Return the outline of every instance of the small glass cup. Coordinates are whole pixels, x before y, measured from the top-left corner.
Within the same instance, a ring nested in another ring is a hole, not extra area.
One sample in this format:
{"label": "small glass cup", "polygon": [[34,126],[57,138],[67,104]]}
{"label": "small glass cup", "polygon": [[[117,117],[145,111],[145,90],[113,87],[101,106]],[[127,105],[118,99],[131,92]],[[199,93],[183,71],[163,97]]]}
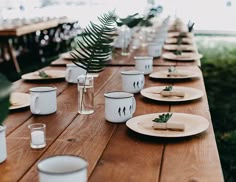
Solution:
{"label": "small glass cup", "polygon": [[46,125],[41,123],[34,123],[36,124],[32,124],[28,125],[28,127],[30,130],[31,142],[30,144],[31,148],[36,149],[40,149],[45,147],[46,145],[46,139],[45,135],[46,131]]}
{"label": "small glass cup", "polygon": [[83,114],[92,114],[94,111],[94,91],[93,78],[92,76],[80,75],[78,78],[78,113]]}

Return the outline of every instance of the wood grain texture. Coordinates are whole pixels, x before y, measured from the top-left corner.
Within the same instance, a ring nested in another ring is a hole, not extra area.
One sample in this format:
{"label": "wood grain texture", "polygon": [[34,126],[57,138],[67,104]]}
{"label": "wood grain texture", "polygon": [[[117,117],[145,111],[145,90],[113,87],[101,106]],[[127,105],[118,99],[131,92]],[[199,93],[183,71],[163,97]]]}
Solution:
{"label": "wood grain texture", "polygon": [[[99,162],[97,166],[88,181],[155,181],[158,179],[159,175],[162,157],[163,147],[163,141],[159,139],[151,137],[144,136],[136,133],[128,129],[125,124],[119,124],[114,133]],[[149,113],[162,112],[166,112],[170,109],[168,104],[161,105],[160,103],[151,102],[143,98],[139,93],[135,95],[137,106],[136,111],[134,115],[136,116]],[[155,83],[146,76],[145,82],[145,86],[149,86],[152,84],[159,85]],[[155,70],[159,70],[161,68],[155,68]],[[126,70],[123,67],[122,70]]]}
{"label": "wood grain texture", "polygon": [[[206,94],[203,98],[196,101],[171,106],[171,112],[179,112],[199,115],[204,117],[209,120],[210,124],[209,129],[205,132],[196,136],[186,138],[180,142],[170,143],[165,146],[165,151],[161,177],[161,181],[192,181],[204,181],[208,182],[215,181],[213,182],[220,181],[218,182],[224,181],[218,153],[211,121],[209,109]],[[201,78],[190,83],[179,83],[174,85],[186,86],[200,89],[205,92],[204,83],[202,77]]]}
{"label": "wood grain texture", "polygon": [[[57,87],[57,95],[60,95],[66,88],[68,84],[63,80],[56,81],[50,82],[26,82],[22,80],[19,80],[13,83],[13,92],[29,93],[29,89],[33,87],[44,86],[48,86]],[[7,135],[8,135],[21,125],[28,119],[32,116],[32,114],[29,109],[29,107],[26,107],[26,108],[15,110],[10,112],[9,116],[7,118],[4,123],[7,127]],[[64,70],[64,68],[59,68],[60,69],[58,70]],[[47,69],[52,69],[50,68],[44,68]],[[58,69],[57,67],[53,69]]]}
{"label": "wood grain texture", "polygon": [[[115,54],[113,54],[113,59],[107,62],[107,66],[134,66],[135,64],[134,57],[137,56],[146,56],[148,55],[147,51],[147,47],[142,47],[132,52],[127,56],[121,56],[121,54],[120,50],[116,50]],[[153,59],[153,65],[156,66],[163,66],[176,65],[176,62],[174,61],[170,61],[162,59],[162,57],[157,57]]]}
{"label": "wood grain texture", "polygon": [[[4,163],[0,164],[0,172],[1,170],[0,181],[3,182],[13,182],[18,181],[25,172],[33,165],[35,160],[40,157],[41,154],[46,151],[47,148],[42,149],[38,150],[34,150],[30,148],[30,140],[28,139],[19,139],[13,138],[15,139],[8,139],[7,142],[7,150],[8,154],[7,159]],[[49,143],[52,141],[46,141]]]}
{"label": "wood grain texture", "polygon": [[[106,122],[104,118],[104,97],[103,95],[106,90],[110,91],[111,89],[120,90],[122,84],[117,80],[121,76],[116,68],[112,68],[114,76],[107,77],[109,81],[101,80],[100,83],[101,87],[99,91],[100,92],[96,92],[95,103],[95,113],[88,115],[79,115],[74,119],[72,124],[66,128],[66,129],[53,144],[49,149],[45,155],[43,155],[41,159],[51,155],[62,154],[68,154],[79,155],[85,158],[89,162],[88,173],[89,175],[96,165],[98,160],[111,137],[117,125],[110,123]],[[22,180],[23,181],[33,180],[37,180],[37,176],[36,165],[26,174]],[[64,95],[68,97],[73,95],[66,90],[62,95]]]}
{"label": "wood grain texture", "polygon": [[[138,134],[128,129],[125,124],[115,124],[106,121],[104,117],[104,92],[117,91],[122,89],[121,75],[119,71],[128,70],[134,70],[133,66],[125,66],[123,67],[107,67],[95,80],[95,113],[90,115],[79,115],[77,112],[77,85],[64,82],[52,83],[47,83],[52,85],[56,84],[59,89],[57,98],[58,108],[57,112],[53,114],[45,116],[41,116],[31,115],[29,110],[13,113],[11,113],[6,122],[11,131],[7,135],[8,156],[7,161],[0,165],[0,181],[38,181],[38,174],[36,168],[38,161],[52,155],[69,154],[81,156],[89,162],[88,171],[89,181],[161,181],[223,181],[223,177],[213,130],[211,122],[207,131],[199,135],[191,137],[176,139],[168,139],[151,137]],[[137,106],[134,116],[151,113],[160,112],[182,112],[200,115],[211,121],[206,95],[201,99],[195,101],[173,104],[153,101],[145,98],[139,94],[135,94]],[[189,79],[178,81],[172,81],[152,79],[145,75],[145,88],[153,86],[166,85],[172,84],[182,86],[197,88],[205,92],[204,84],[200,69],[195,66],[183,66],[176,69],[188,69],[199,73],[202,77],[195,79]],[[26,125],[36,122],[41,122],[46,124],[47,147],[42,150],[32,150],[29,145],[29,130]],[[30,87],[38,84],[19,81],[17,90],[23,92],[27,92]],[[156,66],[153,71],[167,70],[169,66]]]}
{"label": "wood grain texture", "polygon": [[[18,140],[19,142],[22,140],[27,140],[28,143],[22,147],[22,150],[31,150],[29,144],[29,130],[27,127],[28,124],[33,123],[45,123],[47,126],[46,130],[46,134],[48,142],[46,143],[48,148],[64,130],[68,127],[70,123],[74,121],[77,115],[79,117],[77,110],[78,105],[77,102],[77,84],[66,84],[66,88],[62,92],[57,98],[58,108],[56,113],[50,115],[42,116],[31,116],[29,119],[20,124],[22,125],[17,127],[17,130],[13,131],[7,138],[7,142],[8,141]],[[118,68],[112,68],[101,73],[97,79],[96,77],[94,88],[95,86],[95,94],[106,84],[109,79],[113,77],[113,76],[118,70]],[[27,163],[21,171],[20,169],[14,179],[18,179],[14,181],[16,181],[30,168],[43,153],[41,150],[40,154],[37,150],[39,154],[34,158],[27,159],[27,157],[22,157],[22,161],[27,160]],[[13,160],[11,159],[17,158],[18,152],[8,152],[10,156],[8,156],[8,160]],[[13,150],[16,147],[10,143],[7,147]],[[3,164],[3,169],[13,168],[8,163],[4,168]],[[7,172],[5,176],[10,175],[10,170],[8,174]],[[15,119],[13,114],[11,120]],[[19,169],[21,167],[16,165]],[[22,118],[24,115],[22,113]],[[10,121],[8,119],[7,123]],[[98,118],[93,118],[96,119]]]}

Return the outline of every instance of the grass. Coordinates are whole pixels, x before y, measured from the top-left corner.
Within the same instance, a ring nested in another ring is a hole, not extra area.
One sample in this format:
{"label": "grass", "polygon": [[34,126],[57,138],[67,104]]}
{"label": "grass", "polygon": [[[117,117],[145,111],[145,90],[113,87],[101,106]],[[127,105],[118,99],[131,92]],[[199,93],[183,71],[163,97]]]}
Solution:
{"label": "grass", "polygon": [[202,67],[205,83],[212,119],[216,137],[217,144],[219,152],[224,175],[225,181],[232,182],[236,182],[236,114],[236,96],[235,92],[236,88],[236,39],[233,37],[218,38],[214,37],[197,37],[197,43],[199,50],[204,56],[202,60]]}

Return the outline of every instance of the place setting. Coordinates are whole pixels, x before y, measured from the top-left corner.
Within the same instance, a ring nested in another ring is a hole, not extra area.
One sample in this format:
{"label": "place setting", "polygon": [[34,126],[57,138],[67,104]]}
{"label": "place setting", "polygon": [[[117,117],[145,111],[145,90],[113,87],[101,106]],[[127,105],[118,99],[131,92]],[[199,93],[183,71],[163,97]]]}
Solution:
{"label": "place setting", "polygon": [[174,44],[164,44],[163,48],[166,50],[171,51],[182,50],[180,51],[187,52],[195,52],[196,50],[195,46],[187,44],[182,44],[178,45]]}
{"label": "place setting", "polygon": [[10,97],[10,105],[9,110],[14,110],[28,107],[30,104],[30,94],[17,92],[13,92]]}
{"label": "place setting", "polygon": [[140,91],[141,95],[146,98],[157,101],[166,102],[176,102],[174,103],[189,101],[195,100],[200,98],[204,95],[202,91],[198,89],[188,87],[174,86],[168,85],[170,86],[158,86],[145,88]]}
{"label": "place setting", "polygon": [[39,71],[36,71],[25,74],[21,76],[22,79],[26,81],[40,81],[57,80],[61,80],[65,79],[65,71],[63,70],[43,70]]}
{"label": "place setting", "polygon": [[157,71],[150,74],[149,77],[153,79],[159,79],[170,80],[174,80],[191,79],[200,77],[199,73],[198,73],[194,71],[181,68],[182,69],[177,68],[173,66],[172,66],[165,70],[163,70]]}
{"label": "place setting", "polygon": [[202,58],[202,55],[198,53],[193,52],[189,52],[175,51],[177,52],[172,53],[174,52],[167,52],[162,54],[162,58],[175,61],[191,61],[198,60]]}
{"label": "place setting", "polygon": [[155,137],[173,138],[186,137],[196,135],[201,133],[207,130],[209,126],[209,121],[206,119],[200,116],[191,114],[181,113],[153,113],[151,114],[147,114],[134,117],[130,119],[126,122],[126,126],[133,131],[138,133],[144,135]]}

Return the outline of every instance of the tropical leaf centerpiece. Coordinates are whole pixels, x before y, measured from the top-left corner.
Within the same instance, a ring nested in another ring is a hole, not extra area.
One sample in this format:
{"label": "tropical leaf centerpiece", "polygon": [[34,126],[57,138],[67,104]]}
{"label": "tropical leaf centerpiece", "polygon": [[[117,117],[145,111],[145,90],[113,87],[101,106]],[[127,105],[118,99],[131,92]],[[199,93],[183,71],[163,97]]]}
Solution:
{"label": "tropical leaf centerpiece", "polygon": [[114,11],[113,11],[106,13],[99,17],[98,18],[98,19],[100,23],[96,24],[92,22],[85,28],[80,40],[79,39],[77,43],[78,47],[75,51],[71,52],[72,57],[74,58],[73,62],[78,66],[86,70],[86,74],[89,72],[99,72],[103,70],[106,65],[106,63],[110,58],[112,51],[112,44],[113,42],[116,29],[116,16]]}
{"label": "tropical leaf centerpiece", "polygon": [[88,88],[89,82],[93,86],[92,82],[88,76],[87,78],[87,73],[94,73],[101,72],[105,68],[107,60],[111,59],[112,49],[113,48],[112,43],[113,43],[116,30],[116,16],[114,12],[115,11],[111,11],[102,15],[102,16],[98,17],[99,23],[100,24],[96,24],[92,22],[85,28],[83,33],[77,43],[78,48],[71,52],[72,57],[74,58],[73,63],[87,71],[86,72],[85,75],[80,76],[78,83],[79,93],[79,107],[78,112],[81,114],[89,114],[93,113],[93,99],[93,87],[91,92],[87,90],[91,90],[92,87]]}

